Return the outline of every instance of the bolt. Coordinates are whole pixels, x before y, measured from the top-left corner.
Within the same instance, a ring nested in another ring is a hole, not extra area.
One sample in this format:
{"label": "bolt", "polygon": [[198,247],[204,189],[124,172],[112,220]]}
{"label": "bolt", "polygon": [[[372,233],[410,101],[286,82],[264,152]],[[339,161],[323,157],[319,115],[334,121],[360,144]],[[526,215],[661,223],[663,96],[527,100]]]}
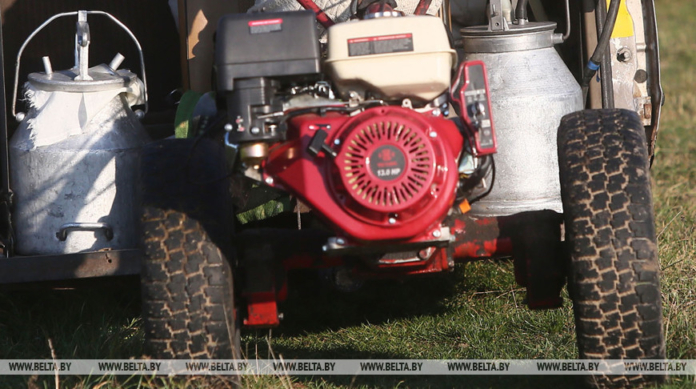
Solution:
{"label": "bolt", "polygon": [[224,130],[228,132],[233,130],[233,125],[230,123],[228,123],[224,125]]}
{"label": "bolt", "polygon": [[267,177],[265,180],[265,182],[269,185],[273,185],[274,181],[272,177]]}
{"label": "bolt", "polygon": [[619,49],[617,53],[617,60],[620,62],[627,62],[631,60],[632,58],[632,53],[630,49],[626,47],[622,47],[624,48]]}
{"label": "bolt", "polygon": [[283,313],[279,313],[278,315],[278,319],[279,321],[284,319],[284,315]]}
{"label": "bolt", "polygon": [[388,219],[388,223],[390,224],[394,224],[396,223],[396,219],[392,217]]}
{"label": "bolt", "polygon": [[648,76],[647,72],[643,69],[640,69],[636,71],[634,78],[635,81],[639,83],[643,83],[647,81],[648,77]]}
{"label": "bolt", "polygon": [[437,137],[437,133],[435,131],[431,131],[429,134],[429,135],[431,138],[435,138]]}
{"label": "bolt", "polygon": [[433,230],[432,236],[436,238],[439,238],[441,235],[441,231],[439,230],[435,230],[434,232]]}
{"label": "bolt", "polygon": [[325,245],[322,246],[322,251],[325,252],[327,252],[328,251],[328,247]]}
{"label": "bolt", "polygon": [[26,115],[26,114],[22,112],[18,112],[15,116],[16,121],[18,122],[22,122],[24,119]]}
{"label": "bolt", "polygon": [[340,245],[344,245],[345,244],[345,240],[341,238],[337,238],[336,240],[336,244]]}
{"label": "bolt", "polygon": [[431,248],[425,248],[427,249],[420,250],[418,253],[418,257],[422,260],[424,260],[430,257],[431,253],[432,253]]}
{"label": "bolt", "polygon": [[437,117],[441,115],[442,113],[440,109],[439,108],[435,108],[434,110],[433,108],[432,115],[436,117]]}
{"label": "bolt", "polygon": [[252,127],[250,130],[251,134],[256,135],[257,135],[262,131],[257,127]]}
{"label": "bolt", "polygon": [[341,143],[340,139],[335,139],[334,141],[334,145],[338,145],[337,146],[341,144]]}

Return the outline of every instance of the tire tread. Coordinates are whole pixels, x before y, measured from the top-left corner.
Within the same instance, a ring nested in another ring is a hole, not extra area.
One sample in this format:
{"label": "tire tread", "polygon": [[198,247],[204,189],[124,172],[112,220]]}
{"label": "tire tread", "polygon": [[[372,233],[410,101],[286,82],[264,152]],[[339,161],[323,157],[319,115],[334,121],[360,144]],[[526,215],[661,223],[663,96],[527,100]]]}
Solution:
{"label": "tire tread", "polygon": [[[659,270],[650,185],[649,160],[644,130],[637,115],[633,111],[617,110],[588,110],[572,113],[563,118],[559,129],[558,146],[561,184],[567,240],[569,244],[571,257],[569,288],[574,304],[580,358],[613,359],[663,359],[665,355],[660,293],[658,277]],[[661,381],[663,376],[594,376],[591,383],[597,387],[621,387],[638,385],[652,380]]]}

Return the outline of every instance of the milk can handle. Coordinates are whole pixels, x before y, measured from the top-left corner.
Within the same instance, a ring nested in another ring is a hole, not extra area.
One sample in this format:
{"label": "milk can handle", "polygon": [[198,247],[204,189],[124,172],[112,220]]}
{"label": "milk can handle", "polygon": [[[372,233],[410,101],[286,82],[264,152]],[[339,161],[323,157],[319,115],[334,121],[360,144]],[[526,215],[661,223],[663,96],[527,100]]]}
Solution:
{"label": "milk can handle", "polygon": [[142,49],[140,43],[130,29],[112,15],[103,11],[94,10],[92,11],[78,11],[62,13],[57,14],[48,19],[30,34],[19,49],[16,59],[14,86],[12,101],[12,114],[19,122],[23,119],[17,118],[16,107],[16,103],[18,90],[20,62],[21,62],[21,56],[25,48],[34,36],[50,23],[56,19],[67,16],[73,16],[77,15],[81,12],[84,12],[89,15],[94,14],[102,15],[106,16],[128,33],[136,46],[140,57],[140,65],[142,76],[145,105],[145,113],[147,113],[149,108],[148,100],[146,74],[144,58]]}
{"label": "milk can handle", "polygon": [[74,223],[67,223],[62,225],[59,230],[56,234],[56,237],[61,241],[67,240],[68,233],[73,230],[90,231],[104,230],[104,235],[108,241],[112,240],[114,236],[113,229],[108,223],[99,222],[91,223],[84,223],[76,222]]}

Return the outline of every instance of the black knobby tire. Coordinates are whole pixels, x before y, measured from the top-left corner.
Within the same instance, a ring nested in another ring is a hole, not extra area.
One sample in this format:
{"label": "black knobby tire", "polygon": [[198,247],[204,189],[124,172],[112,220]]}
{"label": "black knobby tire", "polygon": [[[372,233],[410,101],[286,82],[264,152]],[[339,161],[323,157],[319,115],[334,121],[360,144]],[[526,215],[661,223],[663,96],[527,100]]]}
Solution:
{"label": "black knobby tire", "polygon": [[[633,111],[617,110],[589,110],[572,113],[562,119],[558,135],[558,148],[561,186],[567,240],[571,259],[568,283],[574,310],[580,359],[663,359],[665,355],[659,275],[659,269],[650,184],[649,163],[645,133],[638,116]],[[638,385],[648,381],[663,381],[663,376],[593,376],[589,382],[595,387],[618,387]]]}
{"label": "black knobby tire", "polygon": [[240,357],[239,330],[235,311],[232,269],[228,260],[234,256],[229,247],[231,228],[228,195],[229,181],[225,179],[224,152],[219,144],[205,139],[197,141],[187,139],[157,141],[144,149],[142,166],[144,259],[141,277],[142,299],[142,313],[145,330],[146,352],[154,358],[203,359],[227,359]]}

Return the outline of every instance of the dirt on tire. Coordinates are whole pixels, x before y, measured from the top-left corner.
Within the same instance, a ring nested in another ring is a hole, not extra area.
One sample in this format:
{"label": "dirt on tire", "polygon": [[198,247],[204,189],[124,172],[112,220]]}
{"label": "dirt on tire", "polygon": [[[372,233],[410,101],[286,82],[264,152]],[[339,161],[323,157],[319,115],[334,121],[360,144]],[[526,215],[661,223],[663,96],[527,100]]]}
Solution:
{"label": "dirt on tire", "polygon": [[[637,115],[633,111],[614,109],[610,110],[586,110],[569,114],[562,119],[558,135],[558,149],[566,234],[571,260],[568,284],[574,310],[580,358],[597,359],[664,359],[665,352],[659,279],[659,269],[650,184],[649,160],[644,129]],[[664,376],[593,376],[589,383],[596,387],[620,387],[640,385],[649,381],[664,381]]]}

